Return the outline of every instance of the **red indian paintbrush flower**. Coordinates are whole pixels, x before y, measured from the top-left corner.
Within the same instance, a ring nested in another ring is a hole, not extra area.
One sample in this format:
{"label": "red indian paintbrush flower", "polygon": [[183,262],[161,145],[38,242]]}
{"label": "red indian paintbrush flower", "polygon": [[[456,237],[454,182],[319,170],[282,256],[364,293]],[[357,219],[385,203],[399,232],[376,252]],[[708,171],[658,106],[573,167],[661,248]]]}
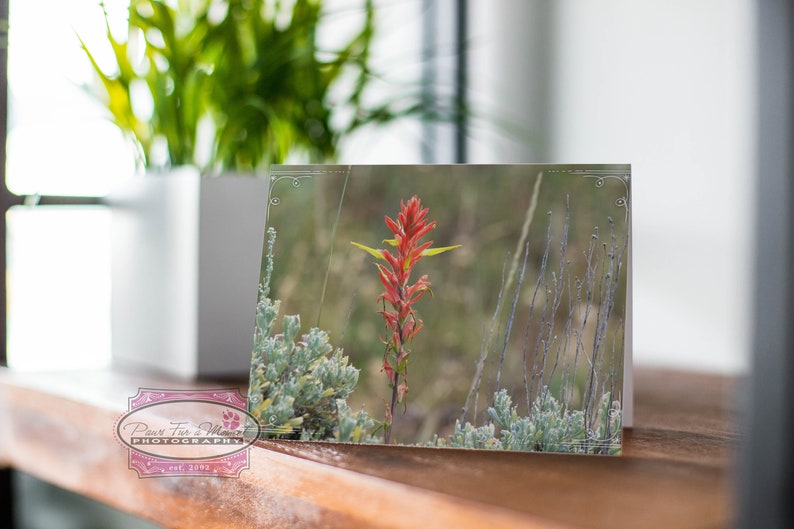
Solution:
{"label": "red indian paintbrush flower", "polygon": [[[386,261],[385,265],[376,262],[380,278],[385,290],[376,300],[384,304],[384,311],[379,311],[391,335],[381,339],[386,346],[383,368],[387,375],[392,392],[391,406],[387,406],[385,425],[386,429],[385,442],[389,443],[394,409],[403,399],[408,390],[407,377],[407,364],[410,342],[422,327],[422,321],[416,317],[413,305],[423,297],[426,292],[431,292],[427,274],[410,284],[410,276],[414,267],[423,257],[435,255],[460,247],[460,245],[438,248],[431,248],[433,241],[419,242],[436,227],[436,221],[428,222],[426,218],[429,210],[421,206],[421,200],[415,195],[409,200],[401,203],[401,209],[395,221],[386,215],[385,222],[395,238],[382,241],[395,248],[396,254],[387,249],[375,249],[353,242],[355,246],[366,251],[377,258]],[[387,302],[391,310],[386,309]]]}

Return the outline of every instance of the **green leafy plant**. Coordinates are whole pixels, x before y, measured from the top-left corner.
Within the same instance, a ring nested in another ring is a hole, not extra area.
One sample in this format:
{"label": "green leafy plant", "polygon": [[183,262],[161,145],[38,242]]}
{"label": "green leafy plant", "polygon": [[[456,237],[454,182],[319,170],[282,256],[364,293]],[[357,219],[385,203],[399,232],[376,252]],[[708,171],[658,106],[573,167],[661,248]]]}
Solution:
{"label": "green leafy plant", "polygon": [[334,158],[340,138],[363,125],[390,121],[406,114],[417,113],[422,108],[420,95],[368,106],[363,98],[374,77],[370,65],[370,47],[374,33],[374,9],[372,0],[364,0],[362,22],[351,38],[336,50],[322,50],[317,43],[317,34],[324,18],[323,0],[297,0],[283,3],[277,0],[131,0],[128,12],[128,32],[123,38],[114,35],[105,10],[107,37],[115,64],[107,69],[99,64],[100,51],[80,42],[101,83],[96,92],[115,123],[136,142],[143,163],[146,167],[195,165],[206,174],[225,170],[250,171],[269,164],[283,162],[289,153],[300,152],[314,162]]}
{"label": "green leafy plant", "polygon": [[346,400],[354,390],[358,380],[359,370],[349,364],[341,349],[334,349],[326,332],[314,327],[307,334],[300,336],[300,318],[296,315],[283,316],[283,333],[275,334],[276,321],[279,313],[280,301],[268,298],[272,269],[275,232],[271,227],[268,231],[267,273],[260,290],[260,297],[257,307],[248,401],[248,411],[259,420],[267,437],[309,440],[333,440],[343,442],[373,442],[377,440],[368,433],[377,425],[363,410],[355,413],[349,409]]}
{"label": "green leafy plant", "polygon": [[[376,264],[385,292],[379,296],[377,301],[382,302],[385,307],[379,313],[383,318],[390,335],[382,340],[386,347],[383,364],[392,391],[391,402],[387,405],[385,426],[386,430],[385,439],[388,444],[392,431],[393,417],[396,405],[402,402],[408,390],[408,358],[410,354],[410,343],[424,324],[416,316],[414,305],[431,289],[427,274],[423,275],[414,283],[410,285],[410,275],[414,267],[423,257],[435,255],[458,248],[460,245],[440,248],[431,248],[433,241],[419,242],[436,227],[436,222],[427,222],[428,208],[423,208],[420,199],[415,195],[406,202],[401,202],[401,209],[395,221],[386,215],[385,222],[395,238],[383,241],[396,249],[396,255],[385,249],[374,249],[352,241],[355,246],[366,251],[377,258],[386,261],[386,265]],[[386,309],[387,302],[391,310]]]}

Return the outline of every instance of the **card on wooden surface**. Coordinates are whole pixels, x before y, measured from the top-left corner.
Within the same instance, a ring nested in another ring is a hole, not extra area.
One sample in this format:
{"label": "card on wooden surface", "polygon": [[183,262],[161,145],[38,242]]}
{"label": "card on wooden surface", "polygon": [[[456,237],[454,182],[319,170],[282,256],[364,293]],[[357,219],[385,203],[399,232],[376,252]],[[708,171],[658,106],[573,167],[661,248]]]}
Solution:
{"label": "card on wooden surface", "polygon": [[268,221],[251,370],[248,407],[270,438],[592,454],[618,454],[630,403],[630,165],[526,165],[274,166],[270,175]]}

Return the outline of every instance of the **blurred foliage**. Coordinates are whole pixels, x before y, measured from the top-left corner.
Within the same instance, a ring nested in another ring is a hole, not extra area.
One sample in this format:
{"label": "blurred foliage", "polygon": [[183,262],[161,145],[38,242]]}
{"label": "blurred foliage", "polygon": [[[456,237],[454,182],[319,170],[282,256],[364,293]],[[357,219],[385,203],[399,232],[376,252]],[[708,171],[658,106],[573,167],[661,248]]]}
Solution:
{"label": "blurred foliage", "polygon": [[[628,193],[628,184],[612,177],[603,181],[571,173],[576,167],[548,166],[357,166],[329,166],[324,174],[311,174],[285,166],[272,172],[269,224],[278,229],[281,242],[276,250],[273,288],[286,311],[328,331],[331,343],[344,348],[352,363],[362,370],[357,390],[348,400],[355,405],[365,404],[368,410],[381,410],[386,400],[381,371],[384,346],[379,339],[387,330],[377,312],[384,308],[375,302],[382,289],[373,258],[350,245],[350,240],[376,247],[391,234],[382,219],[398,212],[400,202],[417,193],[439,226],[427,237],[439,246],[463,245],[443,259],[422,260],[416,267],[416,276],[427,274],[435,297],[422,299],[415,307],[425,326],[414,340],[408,369],[412,380],[408,406],[394,414],[398,442],[422,442],[453,433],[456,421],[484,424],[495,393],[508,388],[522,417],[529,415],[532,403],[544,386],[568,409],[586,411],[588,421],[595,417],[599,397],[608,392],[620,401],[624,348],[623,337],[626,285],[627,211],[618,201]],[[527,259],[522,283],[518,282],[523,260],[522,234],[539,170],[544,172],[526,239]],[[466,415],[462,413],[484,352],[483,373]],[[518,266],[511,285],[503,284],[513,264]]]}
{"label": "blurred foliage", "polygon": [[334,159],[340,138],[363,125],[386,122],[423,110],[419,91],[376,105],[364,104],[366,92],[375,76],[370,67],[370,48],[375,31],[375,11],[372,0],[364,0],[358,27],[344,44],[335,50],[319,49],[316,39],[325,15],[322,0],[297,0],[288,3],[277,0],[131,0],[128,12],[128,34],[120,38],[112,33],[106,11],[107,41],[115,61],[113,69],[102,68],[99,59],[105,50],[91,49],[81,39],[81,43],[101,83],[94,92],[108,110],[114,122],[135,141],[145,167],[195,165],[207,175],[225,170],[246,172],[284,161],[289,154],[300,153],[313,163]]}

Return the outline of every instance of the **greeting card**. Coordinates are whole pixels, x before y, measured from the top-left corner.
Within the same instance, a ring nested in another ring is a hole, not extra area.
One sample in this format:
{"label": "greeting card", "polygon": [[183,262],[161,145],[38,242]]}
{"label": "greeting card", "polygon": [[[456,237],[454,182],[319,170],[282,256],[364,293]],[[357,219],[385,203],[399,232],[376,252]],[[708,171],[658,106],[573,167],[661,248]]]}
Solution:
{"label": "greeting card", "polygon": [[275,166],[270,173],[267,228],[251,368],[248,410],[260,420],[266,438],[588,454],[619,454],[630,371],[630,165],[523,165]]}

